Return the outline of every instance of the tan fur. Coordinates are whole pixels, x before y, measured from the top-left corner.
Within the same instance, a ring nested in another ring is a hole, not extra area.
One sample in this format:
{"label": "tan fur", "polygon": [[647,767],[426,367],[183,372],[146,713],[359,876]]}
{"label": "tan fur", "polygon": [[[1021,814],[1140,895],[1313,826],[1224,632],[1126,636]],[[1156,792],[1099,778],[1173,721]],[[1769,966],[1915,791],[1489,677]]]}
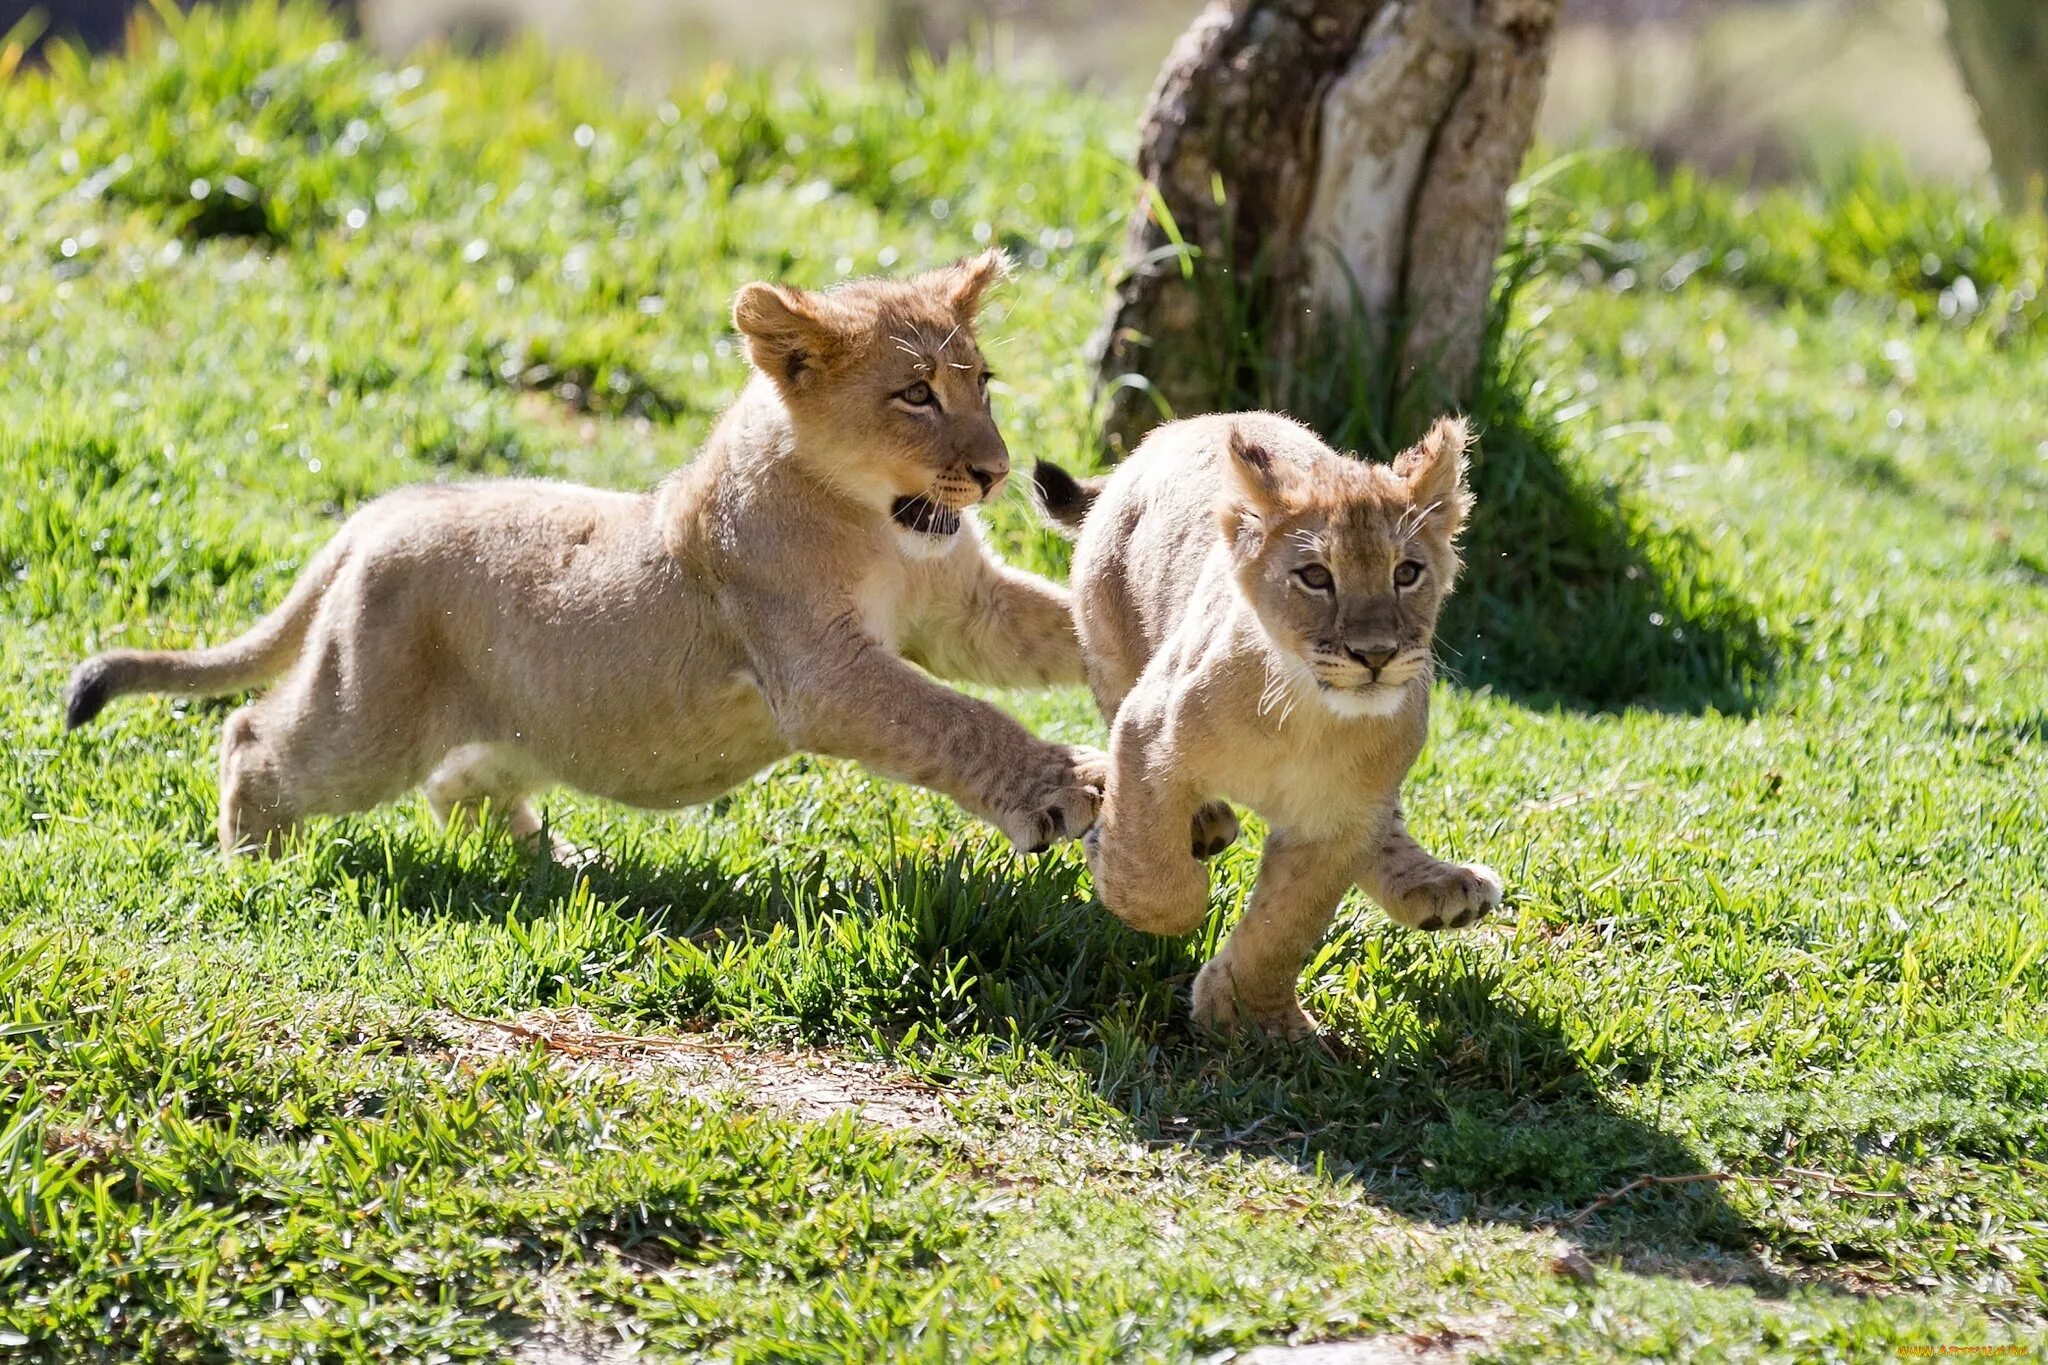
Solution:
{"label": "tan fur", "polygon": [[[1299,972],[1350,885],[1359,884],[1400,924],[1425,929],[1466,926],[1500,903],[1501,880],[1486,867],[1435,860],[1405,833],[1398,792],[1426,737],[1434,621],[1459,567],[1453,543],[1470,502],[1462,477],[1468,436],[1462,421],[1445,420],[1391,466],[1340,457],[1299,424],[1270,413],[1197,418],[1160,427],[1109,479],[1087,486],[1041,470],[1050,511],[1069,520],[1085,509],[1071,580],[1089,680],[1113,734],[1111,778],[1098,823],[1085,842],[1099,897],[1133,927],[1172,935],[1196,928],[1207,910],[1207,876],[1197,856],[1220,848],[1237,830],[1226,799],[1254,808],[1271,827],[1251,905],[1193,988],[1196,1019],[1219,1026],[1242,1020],[1293,1037],[1316,1028],[1295,995]],[[1413,585],[1396,586],[1405,562],[1420,569]]]}
{"label": "tan fur", "polygon": [[[230,645],[181,653],[117,651],[86,661],[73,676],[68,721],[81,724],[122,691],[225,693],[290,670],[274,690],[228,718],[222,743],[220,840],[225,849],[273,848],[303,815],[364,810],[423,782],[438,818],[464,820],[489,803],[523,840],[541,833],[529,795],[556,782],[639,806],[674,807],[714,798],[796,748],[837,755],[948,794],[1029,849],[1081,833],[1093,819],[1105,759],[1097,751],[1042,743],[997,708],[943,687],[904,659],[947,677],[1003,685],[1079,681],[1082,667],[1063,589],[1000,563],[985,547],[969,507],[1003,488],[1009,457],[989,410],[973,323],[982,293],[1005,268],[993,253],[910,281],[861,281],[821,294],[757,284],[739,293],[734,314],[757,372],[694,462],[653,493],[631,494],[525,480],[405,489],[366,505],[318,555],[278,609]],[[951,535],[906,529],[891,508],[943,518]]]}

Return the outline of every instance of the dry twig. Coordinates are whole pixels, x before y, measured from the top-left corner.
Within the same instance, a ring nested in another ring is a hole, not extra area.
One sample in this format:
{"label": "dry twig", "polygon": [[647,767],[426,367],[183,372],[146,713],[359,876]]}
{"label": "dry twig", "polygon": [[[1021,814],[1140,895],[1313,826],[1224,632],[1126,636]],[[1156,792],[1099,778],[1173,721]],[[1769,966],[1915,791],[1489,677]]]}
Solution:
{"label": "dry twig", "polygon": [[582,1032],[575,1035],[548,1032],[515,1022],[470,1015],[442,1004],[445,1013],[473,1025],[495,1029],[529,1042],[536,1042],[548,1049],[575,1056],[599,1055],[604,1048],[634,1048],[649,1051],[680,1051],[702,1053],[729,1060],[730,1049],[717,1044],[670,1037],[651,1037],[601,1032]]}

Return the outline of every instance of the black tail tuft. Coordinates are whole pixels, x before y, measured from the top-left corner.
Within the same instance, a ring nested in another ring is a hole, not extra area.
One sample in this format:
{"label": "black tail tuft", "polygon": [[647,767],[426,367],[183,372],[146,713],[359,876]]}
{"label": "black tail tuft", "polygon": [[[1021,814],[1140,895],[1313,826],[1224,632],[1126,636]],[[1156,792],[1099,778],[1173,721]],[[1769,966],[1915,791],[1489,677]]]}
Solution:
{"label": "black tail tuft", "polygon": [[112,671],[103,657],[84,661],[73,673],[66,691],[65,710],[65,725],[67,730],[74,730],[92,721],[104,708],[114,695]]}
{"label": "black tail tuft", "polygon": [[1079,480],[1059,466],[1043,461],[1034,463],[1033,480],[1037,503],[1045,515],[1057,525],[1070,530],[1078,530],[1100,492],[1100,479]]}

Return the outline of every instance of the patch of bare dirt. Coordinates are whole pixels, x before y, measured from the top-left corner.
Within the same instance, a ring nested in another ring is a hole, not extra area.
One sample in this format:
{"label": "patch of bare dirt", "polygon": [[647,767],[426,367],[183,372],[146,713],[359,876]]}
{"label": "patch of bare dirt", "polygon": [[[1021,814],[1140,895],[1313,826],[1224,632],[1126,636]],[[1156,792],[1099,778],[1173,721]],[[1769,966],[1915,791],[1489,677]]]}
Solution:
{"label": "patch of bare dirt", "polygon": [[538,1330],[513,1343],[510,1358],[512,1365],[627,1365],[645,1360],[636,1349],[616,1340]]}
{"label": "patch of bare dirt", "polygon": [[569,1070],[648,1078],[712,1097],[736,1097],[747,1104],[815,1122],[852,1111],[864,1122],[887,1128],[930,1131],[953,1126],[939,1089],[915,1077],[875,1063],[857,1061],[824,1051],[772,1052],[746,1048],[700,1036],[621,1034],[600,1029],[582,1010],[536,1010],[498,1021],[443,1009],[427,1017],[457,1056],[488,1057],[545,1049],[553,1061]]}
{"label": "patch of bare dirt", "polygon": [[1479,1314],[1465,1318],[1448,1318],[1431,1330],[1392,1332],[1350,1340],[1321,1340],[1297,1347],[1256,1347],[1238,1356],[1235,1365],[1449,1365],[1497,1342],[1507,1332],[1508,1314]]}
{"label": "patch of bare dirt", "polygon": [[1449,1365],[1501,1340],[1511,1320],[1506,1314],[1489,1314],[1449,1319],[1432,1330],[1418,1330],[1350,1340],[1296,1345],[1273,1345],[1257,1347],[1236,1357],[1234,1365]]}

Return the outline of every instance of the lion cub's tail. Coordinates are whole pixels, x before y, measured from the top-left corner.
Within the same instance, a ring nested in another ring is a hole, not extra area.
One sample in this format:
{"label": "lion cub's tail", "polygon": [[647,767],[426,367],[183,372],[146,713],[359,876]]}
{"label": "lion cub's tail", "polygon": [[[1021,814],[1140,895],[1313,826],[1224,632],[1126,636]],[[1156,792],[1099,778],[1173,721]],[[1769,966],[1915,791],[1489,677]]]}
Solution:
{"label": "lion cub's tail", "polygon": [[347,555],[347,536],[340,536],[323,548],[302,573],[282,603],[243,635],[220,646],[183,651],[113,650],[87,659],[72,672],[65,698],[66,729],[76,729],[94,719],[113,698],[127,693],[153,692],[207,697],[241,690],[270,679],[296,659],[321,598]]}
{"label": "lion cub's tail", "polygon": [[1058,466],[1044,461],[1034,463],[1033,480],[1037,503],[1044,515],[1056,526],[1070,532],[1078,531],[1105,484],[1107,476],[1077,478]]}

